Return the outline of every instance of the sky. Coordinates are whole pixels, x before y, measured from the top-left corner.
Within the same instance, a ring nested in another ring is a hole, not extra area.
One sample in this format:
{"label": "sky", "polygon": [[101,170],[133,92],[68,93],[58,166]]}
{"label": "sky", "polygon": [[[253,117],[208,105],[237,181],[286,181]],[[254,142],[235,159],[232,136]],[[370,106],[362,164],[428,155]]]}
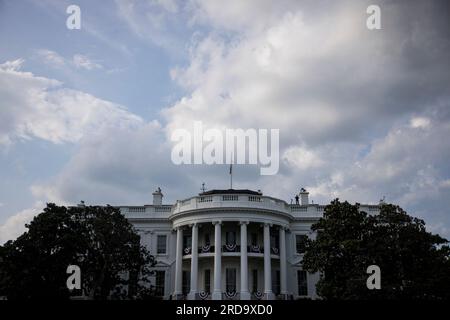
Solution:
{"label": "sky", "polygon": [[[208,189],[229,187],[228,165],[175,165],[171,160],[171,133],[180,128],[191,128],[194,121],[201,121],[205,128],[235,128],[280,129],[280,169],[276,175],[260,175],[259,165],[235,165],[233,172],[233,187],[254,189],[289,202],[302,187],[307,188],[314,203],[325,204],[335,198],[362,203],[378,203],[380,199],[400,205],[410,214],[426,220],[428,230],[450,239],[450,6],[448,1],[348,1],[250,0],[240,1],[188,0],[184,1],[166,0],[67,1],[61,0],[0,0],[0,243],[15,238],[25,230],[24,225],[49,202],[70,206],[84,200],[87,204],[142,205],[152,203],[151,193],[160,186],[166,204],[198,194],[203,181]],[[377,4],[381,11],[381,30],[369,30],[366,26],[367,6]],[[81,8],[81,29],[67,29],[67,7],[74,4]]]}

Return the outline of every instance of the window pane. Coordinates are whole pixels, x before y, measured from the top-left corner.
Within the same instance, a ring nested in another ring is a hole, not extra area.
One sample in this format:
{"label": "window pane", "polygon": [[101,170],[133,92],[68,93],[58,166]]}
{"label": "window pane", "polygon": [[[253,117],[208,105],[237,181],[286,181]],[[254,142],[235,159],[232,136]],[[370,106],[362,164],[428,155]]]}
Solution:
{"label": "window pane", "polygon": [[254,269],[252,273],[253,277],[252,275],[252,292],[254,293],[258,291],[258,274],[257,269]]}
{"label": "window pane", "polygon": [[232,268],[227,268],[226,271],[226,291],[229,292],[235,292],[236,290],[236,269]]}
{"label": "window pane", "polygon": [[155,294],[158,296],[162,296],[164,295],[165,275],[165,271],[156,271],[155,288]]}
{"label": "window pane", "polygon": [[305,253],[306,244],[307,236],[305,235],[296,235],[296,252],[300,254]]}
{"label": "window pane", "polygon": [[300,270],[297,271],[298,289],[298,295],[302,296],[306,296],[308,295],[307,284],[307,275],[306,271]]}
{"label": "window pane", "polygon": [[257,244],[257,235],[256,233],[252,233],[251,236],[251,244],[254,246],[258,245]]}
{"label": "window pane", "polygon": [[166,242],[167,236],[165,235],[158,235],[157,240],[157,253],[160,254],[165,254],[166,252]]}
{"label": "window pane", "polygon": [[182,291],[184,295],[188,294],[190,290],[190,272],[188,271],[183,271],[182,276]]}
{"label": "window pane", "polygon": [[205,272],[205,292],[210,293],[211,287],[210,281],[211,277],[210,276],[211,274],[209,269],[206,269]]}
{"label": "window pane", "polygon": [[280,271],[278,270],[272,270],[272,285],[273,291],[275,295],[279,295],[280,293]]}
{"label": "window pane", "polygon": [[279,235],[278,233],[274,233],[272,234],[271,234],[270,238],[270,242],[271,248],[275,248],[279,249]]}
{"label": "window pane", "polygon": [[192,244],[192,240],[191,235],[185,235],[183,238],[183,248],[190,248]]}
{"label": "window pane", "polygon": [[236,237],[235,232],[227,232],[226,235],[226,244],[231,245],[236,244]]}

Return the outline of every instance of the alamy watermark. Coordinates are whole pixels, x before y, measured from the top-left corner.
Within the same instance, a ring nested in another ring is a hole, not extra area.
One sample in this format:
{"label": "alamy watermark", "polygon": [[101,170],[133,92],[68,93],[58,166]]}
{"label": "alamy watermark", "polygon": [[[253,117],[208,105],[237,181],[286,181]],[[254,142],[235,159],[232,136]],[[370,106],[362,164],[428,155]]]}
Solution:
{"label": "alamy watermark", "polygon": [[381,10],[379,6],[377,5],[369,5],[366,10],[366,13],[370,15],[369,16],[366,21],[366,25],[369,30],[380,30],[381,28]]}
{"label": "alamy watermark", "polygon": [[66,270],[66,273],[71,275],[67,278],[66,285],[69,290],[80,289],[81,289],[81,271],[79,266],[75,265],[69,265]]}
{"label": "alamy watermark", "polygon": [[367,278],[366,285],[369,290],[375,290],[373,289],[380,290],[381,288],[381,271],[379,266],[377,265],[369,265],[366,271],[368,275],[369,274],[371,275]]}
{"label": "alamy watermark", "polygon": [[73,29],[80,30],[81,28],[81,10],[79,6],[77,5],[69,5],[66,10],[66,13],[70,15],[66,18],[66,27],[70,30],[75,30]]}
{"label": "alamy watermark", "polygon": [[260,175],[273,175],[277,173],[279,169],[279,129],[226,129],[222,130],[216,129],[209,129],[203,130],[203,125],[201,121],[194,121],[192,133],[185,129],[177,129],[172,132],[171,140],[176,143],[172,149],[171,156],[172,162],[177,165],[184,164],[245,164],[260,165]]}

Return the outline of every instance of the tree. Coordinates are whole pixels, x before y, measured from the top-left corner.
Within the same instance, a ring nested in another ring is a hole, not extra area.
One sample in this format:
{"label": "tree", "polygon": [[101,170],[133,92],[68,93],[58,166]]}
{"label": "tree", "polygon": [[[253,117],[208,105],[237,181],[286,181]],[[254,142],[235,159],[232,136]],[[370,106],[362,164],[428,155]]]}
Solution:
{"label": "tree", "polygon": [[146,248],[140,245],[140,238],[131,225],[118,209],[110,206],[103,207],[97,206],[64,207],[50,204],[27,226],[28,230],[14,241],[8,241],[0,250],[0,259],[2,263],[0,270],[0,291],[10,299],[21,298],[55,298],[66,299],[73,293],[66,288],[66,281],[69,276],[66,272],[68,265],[77,265],[81,268],[82,289],[85,295],[95,299],[121,298],[146,298],[152,293],[149,283],[149,276],[155,261]]}
{"label": "tree", "polygon": [[[336,200],[326,207],[323,217],[311,228],[318,233],[315,240],[309,240],[306,245],[306,251],[303,261],[303,267],[310,272],[320,272],[321,276],[317,286],[318,294],[326,299],[450,299],[450,248],[446,245],[448,241],[437,235],[426,232],[425,221],[410,216],[398,206],[390,204],[382,204],[379,213],[370,215],[360,210],[358,203],[354,205]],[[381,290],[371,290],[367,288],[366,281],[369,276],[366,272],[369,265],[378,265],[381,271]]]}

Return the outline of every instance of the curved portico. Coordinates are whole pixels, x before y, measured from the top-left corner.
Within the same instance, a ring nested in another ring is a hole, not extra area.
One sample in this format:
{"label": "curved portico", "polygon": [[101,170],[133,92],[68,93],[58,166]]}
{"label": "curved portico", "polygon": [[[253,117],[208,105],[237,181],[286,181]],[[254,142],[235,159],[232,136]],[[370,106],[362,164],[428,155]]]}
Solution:
{"label": "curved portico", "polygon": [[[315,239],[316,234],[310,227],[324,215],[325,206],[315,203],[309,203],[308,193],[303,187],[290,203],[250,190],[211,190],[173,204],[162,204],[163,195],[159,187],[153,194],[153,204],[140,206],[121,206],[120,210],[139,232],[142,244],[154,255],[157,262],[153,281],[157,295],[165,299],[289,299],[317,298],[316,285],[320,275],[316,273],[309,273],[301,267],[307,238]],[[373,214],[378,213],[379,205],[360,204],[360,210]]]}
{"label": "curved portico", "polygon": [[[251,299],[252,295],[259,295],[263,294],[265,299],[274,299],[274,293],[272,287],[272,266],[275,261],[279,272],[280,295],[286,295],[286,246],[285,231],[289,226],[291,216],[284,210],[286,203],[280,200],[263,196],[258,192],[247,190],[215,190],[178,202],[173,208],[170,218],[174,228],[177,232],[177,241],[175,271],[175,285],[174,298],[181,298],[183,283],[183,261],[190,262],[190,288],[187,298],[192,299],[205,298],[210,291],[210,298],[214,300],[220,300],[226,296],[228,298]],[[213,266],[213,276],[212,287],[199,289],[198,268],[200,260],[205,260],[204,265]],[[263,277],[258,277],[257,268],[253,269],[253,288],[249,289],[249,258],[254,267],[263,264]],[[235,269],[227,267],[225,273],[223,266],[234,266],[235,259],[239,259],[239,280]],[[263,278],[263,289],[255,291],[255,286],[258,290],[259,278]],[[248,229],[253,230],[249,240]],[[186,233],[190,235],[186,238],[182,238]],[[225,277],[225,287],[222,285]]]}

